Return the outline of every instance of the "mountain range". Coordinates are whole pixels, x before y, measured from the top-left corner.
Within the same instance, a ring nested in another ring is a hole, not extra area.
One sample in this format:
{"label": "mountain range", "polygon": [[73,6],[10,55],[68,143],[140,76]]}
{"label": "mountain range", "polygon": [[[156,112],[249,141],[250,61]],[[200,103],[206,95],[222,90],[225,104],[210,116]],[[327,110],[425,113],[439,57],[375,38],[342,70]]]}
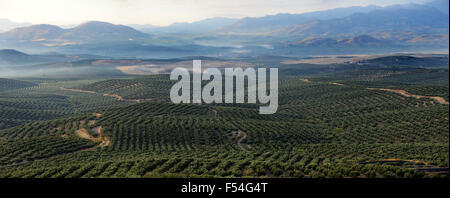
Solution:
{"label": "mountain range", "polygon": [[133,24],[129,26],[139,30],[146,33],[153,34],[177,33],[187,34],[186,33],[192,34],[197,33],[203,33],[213,31],[220,28],[237,23],[238,19],[219,17],[214,18],[210,18],[190,23],[185,22],[183,23],[174,23],[169,26],[164,26],[142,25]]}
{"label": "mountain range", "polygon": [[282,14],[270,15],[262,17],[248,17],[241,19],[230,25],[219,29],[219,31],[231,32],[238,33],[252,33],[250,32],[258,33],[276,30],[293,26],[310,21],[319,20],[326,20],[330,19],[346,17],[356,13],[367,13],[375,10],[382,9],[382,7],[374,6],[368,6],[364,7],[360,6],[355,6],[353,7],[343,8],[339,8],[330,10],[313,12],[298,14]]}
{"label": "mountain range", "polygon": [[379,48],[376,50],[406,50],[419,48],[424,49],[431,48],[448,49],[449,27],[448,0],[437,0],[424,4],[414,4],[396,5],[384,7],[374,6],[341,8],[300,14],[280,14],[261,17],[249,17],[240,19],[220,18],[213,18],[190,23],[176,23],[166,27],[158,27],[150,25],[136,25],[126,26],[97,21],[92,21],[84,23],[72,28],[62,28],[54,25],[44,24],[16,28],[6,32],[0,33],[0,48],[11,48],[36,52],[56,51],[66,53],[105,55],[116,54],[133,57],[135,52],[141,55],[157,56],[167,53],[171,56],[177,53],[185,55],[201,55],[200,52],[217,52],[226,49],[219,54],[223,55],[253,53],[274,53],[279,48],[318,48],[322,47],[333,48],[339,48],[339,52],[346,52],[342,48],[360,47],[365,48]]}
{"label": "mountain range", "polygon": [[394,6],[379,10],[377,10],[367,13],[357,13],[347,17],[327,20],[315,20],[280,30],[289,34],[302,35],[352,35],[365,34],[380,31],[404,31],[429,34],[444,33],[449,29],[449,23],[448,14],[445,14],[432,7],[419,5],[409,5],[405,6]]}

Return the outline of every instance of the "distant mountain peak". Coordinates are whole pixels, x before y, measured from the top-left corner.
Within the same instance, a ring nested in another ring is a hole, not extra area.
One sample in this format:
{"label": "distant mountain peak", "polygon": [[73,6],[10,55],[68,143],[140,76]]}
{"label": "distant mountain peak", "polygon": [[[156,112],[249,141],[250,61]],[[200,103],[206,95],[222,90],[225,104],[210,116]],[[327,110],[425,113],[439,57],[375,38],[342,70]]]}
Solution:
{"label": "distant mountain peak", "polygon": [[33,25],[25,27],[22,27],[16,28],[1,34],[1,35],[5,36],[10,39],[14,38],[24,40],[31,40],[29,41],[40,39],[54,39],[56,38],[66,30],[54,25],[44,24],[39,24],[37,25]]}
{"label": "distant mountain peak", "polygon": [[136,33],[138,33],[140,32],[131,27],[123,25],[116,25],[111,23],[99,21],[89,21],[84,23],[83,23],[73,28],[69,29],[70,30],[81,30],[96,31],[100,32],[101,31],[108,31],[121,30],[125,30],[132,31]]}
{"label": "distant mountain peak", "polygon": [[149,36],[130,27],[122,25],[115,25],[110,23],[98,21],[90,21],[69,29],[64,29],[54,25],[42,24],[18,28],[0,34],[0,37],[5,37],[11,40],[23,40],[35,42],[42,42],[46,43],[51,41],[50,45],[58,45],[58,42],[64,42],[61,44],[74,43],[79,43],[96,41],[127,40],[137,38],[145,38]]}
{"label": "distant mountain peak", "polygon": [[47,24],[37,24],[35,25],[34,25],[23,27],[16,28],[12,30],[9,31],[13,32],[26,31],[30,32],[35,31],[61,31],[65,30],[59,27],[59,26]]}
{"label": "distant mountain peak", "polygon": [[104,27],[116,27],[120,26],[125,27],[127,26],[120,25],[116,25],[108,22],[96,21],[87,21],[71,29],[82,28],[87,28]]}
{"label": "distant mountain peak", "polygon": [[108,40],[115,40],[117,39],[126,40],[134,38],[139,38],[148,37],[148,35],[128,26],[120,25],[116,25],[111,23],[98,21],[89,21],[70,29],[65,33],[60,38],[71,40],[95,40],[99,39]]}
{"label": "distant mountain peak", "polygon": [[0,49],[0,54],[1,56],[6,55],[4,56],[9,55],[13,55],[17,56],[17,55],[21,56],[25,56],[29,55],[22,52],[12,49]]}

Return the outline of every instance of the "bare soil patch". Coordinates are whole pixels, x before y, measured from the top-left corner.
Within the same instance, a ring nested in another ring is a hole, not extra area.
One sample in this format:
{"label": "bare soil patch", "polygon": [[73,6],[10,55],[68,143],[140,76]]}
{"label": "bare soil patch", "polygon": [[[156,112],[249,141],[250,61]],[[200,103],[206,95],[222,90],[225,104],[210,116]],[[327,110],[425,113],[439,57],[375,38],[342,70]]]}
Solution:
{"label": "bare soil patch", "polygon": [[96,120],[89,120],[88,125],[89,126],[93,126],[96,122]]}
{"label": "bare soil patch", "polygon": [[330,84],[340,86],[345,86],[343,84],[335,82],[330,82]]}
{"label": "bare soil patch", "polygon": [[111,141],[110,142],[110,138],[104,135],[103,132],[103,128],[100,126],[93,129],[95,133],[99,134],[99,136],[100,137],[96,138],[89,134],[89,132],[84,128],[80,129],[75,132],[77,136],[81,137],[81,138],[89,140],[93,142],[99,143],[99,145],[100,147],[109,146]]}
{"label": "bare soil patch", "polygon": [[298,79],[300,80],[307,83],[310,83],[309,79],[304,78],[300,78],[302,79]]}
{"label": "bare soil patch", "polygon": [[80,129],[75,132],[77,136],[78,136],[84,139],[90,140],[94,142],[98,141],[97,140],[97,138],[95,138],[89,134],[89,133],[85,128],[81,128],[83,129]]}
{"label": "bare soil patch", "polygon": [[109,146],[111,142],[109,137],[108,137],[105,135],[104,135],[102,126],[99,126],[93,129],[98,135],[99,133],[99,140],[97,141],[101,141],[99,145],[100,147]]}

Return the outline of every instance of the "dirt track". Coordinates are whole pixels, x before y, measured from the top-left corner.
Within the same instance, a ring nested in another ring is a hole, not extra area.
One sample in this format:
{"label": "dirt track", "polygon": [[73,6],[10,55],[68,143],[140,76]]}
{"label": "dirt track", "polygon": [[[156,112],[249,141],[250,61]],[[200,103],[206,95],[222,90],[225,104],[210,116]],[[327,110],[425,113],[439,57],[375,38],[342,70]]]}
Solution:
{"label": "dirt track", "polygon": [[[241,130],[237,130],[239,131],[234,131],[232,132],[233,134],[236,133],[236,137],[237,139],[236,143],[237,145],[241,150],[248,151],[248,148],[250,148],[250,145],[240,143],[245,139],[246,139],[248,135],[243,131]],[[214,118],[215,116],[216,118],[218,113],[216,109],[212,110],[213,114]],[[231,126],[235,127],[235,125],[228,121],[228,122]]]}
{"label": "dirt track", "polygon": [[[247,146],[246,144],[244,148],[243,144],[241,144],[242,141],[247,138],[247,134],[244,132],[240,130],[239,129],[237,137],[239,137],[237,141],[237,146],[241,149],[245,151],[247,151],[248,146],[249,148],[248,144]],[[246,146],[247,148],[245,148]]]}
{"label": "dirt track", "polygon": [[[117,99],[119,101],[134,102],[139,103],[142,101],[139,99],[125,99],[121,96],[116,94],[112,94],[104,93],[102,95],[106,97],[113,97]],[[84,93],[97,94],[98,94],[98,92],[85,90],[77,89],[71,89],[60,87],[61,90],[76,92]]]}
{"label": "dirt track", "polygon": [[434,96],[425,96],[417,95],[409,93],[404,90],[393,89],[375,88],[368,88],[366,89],[373,90],[379,90],[392,92],[400,94],[407,97],[413,97],[418,99],[425,98],[429,98],[434,100],[440,103],[440,104],[444,104],[448,105],[450,103],[444,99],[445,98]]}

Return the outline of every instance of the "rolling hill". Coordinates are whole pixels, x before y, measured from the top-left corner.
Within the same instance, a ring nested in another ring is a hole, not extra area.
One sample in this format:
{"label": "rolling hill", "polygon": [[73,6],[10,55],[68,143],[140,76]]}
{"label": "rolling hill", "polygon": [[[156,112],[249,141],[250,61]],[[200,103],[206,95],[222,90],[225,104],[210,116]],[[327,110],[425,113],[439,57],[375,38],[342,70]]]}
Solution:
{"label": "rolling hill", "polygon": [[33,83],[22,81],[10,79],[0,78],[0,92],[6,91],[9,90],[17,89],[34,86],[37,84]]}
{"label": "rolling hill", "polygon": [[289,47],[370,47],[388,46],[386,45],[390,44],[386,41],[380,40],[370,36],[366,35],[361,35],[355,37],[342,39],[324,38],[307,38],[300,41],[288,44]]}
{"label": "rolling hill", "polygon": [[8,65],[18,65],[25,64],[38,63],[49,62],[53,61],[51,59],[47,59],[43,57],[30,55],[16,50],[8,49],[0,49],[0,68],[3,64],[3,66]]}
{"label": "rolling hill", "polygon": [[371,59],[360,61],[357,63],[362,64],[368,65],[387,66],[398,66],[421,67],[448,67],[449,65],[449,59],[448,54],[447,56],[427,57],[402,56],[387,56]]}
{"label": "rolling hill", "polygon": [[0,67],[5,67],[21,65],[40,64],[58,62],[62,64],[65,62],[70,62],[84,60],[88,59],[107,58],[103,56],[99,56],[86,54],[81,54],[67,55],[59,53],[53,52],[49,52],[41,54],[30,54],[24,53],[20,51],[11,49],[0,49]]}
{"label": "rolling hill", "polygon": [[0,39],[17,40],[36,41],[43,40],[50,40],[58,38],[59,36],[65,32],[65,30],[57,26],[53,25],[43,24],[39,24],[41,25],[35,25],[24,27],[16,28],[6,32],[0,34]]}
{"label": "rolling hill", "polygon": [[145,38],[149,38],[149,35],[138,31],[130,27],[121,25],[115,25],[110,23],[94,21],[90,21],[69,29],[64,29],[57,26],[44,24],[18,28],[0,34],[0,40],[5,40],[15,42],[33,42],[48,46],[55,45],[62,45],[60,46],[84,43],[89,43],[113,41],[124,41]]}
{"label": "rolling hill", "polygon": [[59,37],[61,39],[78,41],[85,42],[90,42],[98,40],[104,41],[113,40],[130,40],[142,38],[148,38],[149,35],[138,31],[130,27],[122,25],[114,25],[110,23],[95,21],[84,23],[80,25],[66,31]]}

